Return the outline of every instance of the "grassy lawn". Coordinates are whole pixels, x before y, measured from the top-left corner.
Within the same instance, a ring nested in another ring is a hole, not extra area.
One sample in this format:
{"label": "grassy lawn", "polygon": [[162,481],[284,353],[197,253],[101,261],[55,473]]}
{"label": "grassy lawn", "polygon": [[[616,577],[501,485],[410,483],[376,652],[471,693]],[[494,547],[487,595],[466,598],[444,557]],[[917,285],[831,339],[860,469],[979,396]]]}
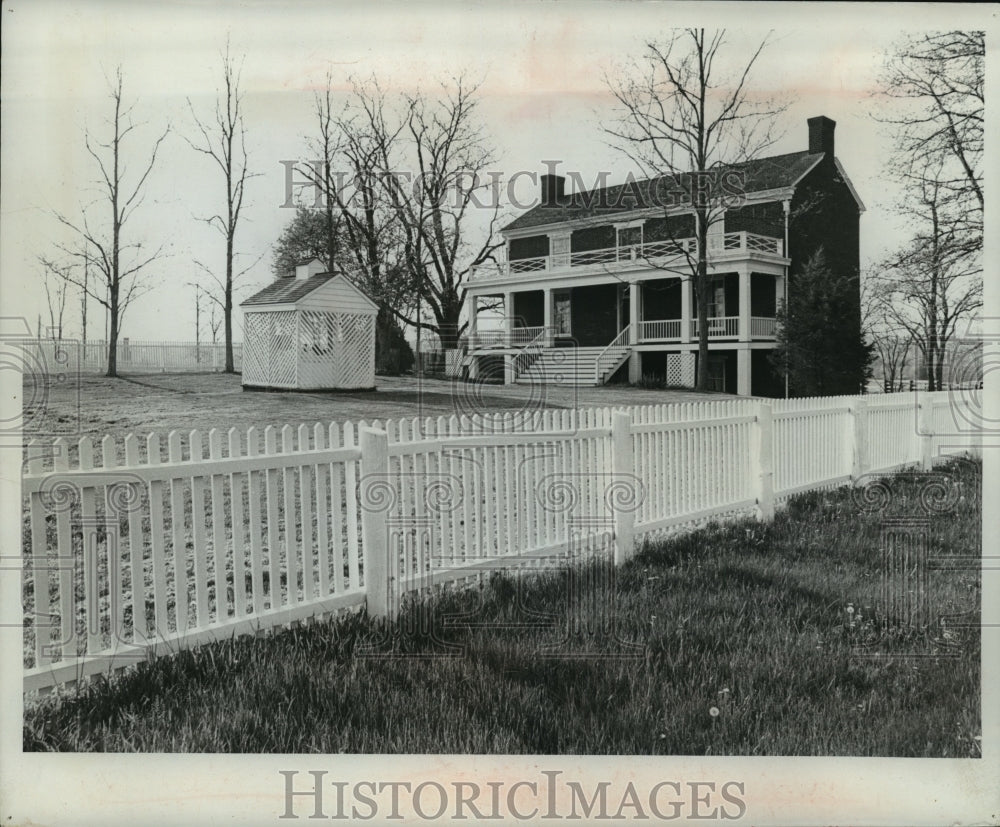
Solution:
{"label": "grassy lawn", "polygon": [[377,389],[372,392],[317,393],[301,392],[243,392],[239,375],[182,373],[127,376],[115,379],[94,375],[66,376],[39,384],[24,377],[24,429],[27,437],[63,436],[72,441],[86,435],[98,439],[108,434],[120,437],[133,432],[142,436],[152,431],[162,432],[219,429],[276,426],[383,419],[462,415],[501,411],[533,411],[545,408],[601,407],[616,404],[661,404],[669,402],[734,398],[720,394],[672,390],[649,390],[621,386],[579,387],[476,384],[431,378],[377,376]]}
{"label": "grassy lawn", "polygon": [[[225,752],[831,755],[974,757],[980,756],[980,465],[958,460],[934,472],[949,494],[945,509],[929,519],[927,593],[932,621],[925,626],[885,614],[881,604],[883,518],[925,514],[928,475],[904,474],[893,478],[887,509],[867,512],[850,488],[797,496],[767,525],[748,520],[703,529],[649,544],[609,581],[597,563],[517,578],[496,574],[478,588],[444,592],[409,608],[392,628],[359,616],[208,646],[30,702],[25,714],[24,750]],[[972,567],[948,565],[961,557],[973,557]]]}

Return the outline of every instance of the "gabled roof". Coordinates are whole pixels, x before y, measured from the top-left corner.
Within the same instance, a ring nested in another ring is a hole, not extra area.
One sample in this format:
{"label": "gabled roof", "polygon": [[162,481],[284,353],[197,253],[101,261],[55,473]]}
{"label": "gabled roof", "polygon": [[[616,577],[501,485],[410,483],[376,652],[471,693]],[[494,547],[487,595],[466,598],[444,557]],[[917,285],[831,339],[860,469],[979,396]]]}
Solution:
{"label": "gabled roof", "polygon": [[335,273],[321,273],[306,279],[297,279],[293,277],[283,277],[278,279],[241,303],[241,306],[254,305],[287,304],[294,303],[309,294],[322,285],[337,277]]}
{"label": "gabled roof", "polygon": [[263,289],[242,302],[239,306],[283,305],[296,303],[326,284],[338,278],[352,290],[360,295],[377,310],[378,305],[367,292],[360,288],[346,275],[326,272],[317,274],[305,279],[286,277],[279,278]]}
{"label": "gabled roof", "polygon": [[[610,216],[663,205],[669,192],[687,192],[690,188],[690,174],[685,173],[678,176],[661,176],[568,195],[565,201],[557,204],[539,204],[504,227],[504,231],[515,230],[598,216]],[[793,187],[824,157],[822,153],[800,151],[718,168],[716,172],[720,176],[734,173],[743,178],[742,189],[745,194]],[[734,177],[733,184],[740,180]]]}

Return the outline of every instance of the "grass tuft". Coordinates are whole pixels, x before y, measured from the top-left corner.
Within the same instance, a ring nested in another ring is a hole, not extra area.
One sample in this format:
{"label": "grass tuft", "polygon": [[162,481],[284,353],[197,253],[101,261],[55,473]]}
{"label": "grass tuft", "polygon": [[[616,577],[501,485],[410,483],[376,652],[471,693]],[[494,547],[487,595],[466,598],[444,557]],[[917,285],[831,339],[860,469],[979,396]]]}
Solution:
{"label": "grass tuft", "polygon": [[890,616],[881,602],[883,534],[886,516],[921,516],[920,491],[932,477],[908,472],[892,479],[888,510],[868,514],[848,488],[795,496],[770,524],[745,519],[646,544],[628,564],[613,572],[601,561],[517,577],[499,573],[477,586],[408,602],[395,625],[354,614],[257,638],[244,637],[185,651],[30,702],[24,716],[23,749],[68,751],[824,755],[975,757],[980,755],[979,569],[941,565],[947,558],[980,555],[980,465],[958,460],[934,471],[958,491],[950,510],[931,515],[926,541],[932,558],[927,577],[931,623]]}

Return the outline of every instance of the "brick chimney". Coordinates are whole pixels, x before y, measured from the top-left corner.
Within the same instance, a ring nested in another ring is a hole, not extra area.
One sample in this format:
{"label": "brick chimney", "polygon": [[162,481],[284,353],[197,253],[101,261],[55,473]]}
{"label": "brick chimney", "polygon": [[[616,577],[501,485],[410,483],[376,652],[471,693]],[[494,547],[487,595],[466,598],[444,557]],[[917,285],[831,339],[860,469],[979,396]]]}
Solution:
{"label": "brick chimney", "polygon": [[809,153],[826,153],[829,160],[834,157],[834,134],[836,122],[824,116],[818,116],[807,119],[809,136],[808,149]]}
{"label": "brick chimney", "polygon": [[551,205],[557,203],[561,203],[565,201],[565,177],[551,174],[543,174],[540,179],[541,189],[541,197],[542,205]]}

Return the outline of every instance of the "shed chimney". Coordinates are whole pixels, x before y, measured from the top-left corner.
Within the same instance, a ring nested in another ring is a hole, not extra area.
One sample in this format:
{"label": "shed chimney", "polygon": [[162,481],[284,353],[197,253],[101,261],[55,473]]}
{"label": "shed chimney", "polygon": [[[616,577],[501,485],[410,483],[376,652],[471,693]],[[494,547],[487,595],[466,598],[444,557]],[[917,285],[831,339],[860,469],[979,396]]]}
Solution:
{"label": "shed chimney", "polygon": [[550,205],[558,203],[562,203],[565,199],[565,177],[552,174],[543,174],[540,179],[541,185],[541,199],[543,205]]}
{"label": "shed chimney", "polygon": [[807,119],[809,135],[808,151],[813,154],[826,153],[831,160],[834,156],[834,134],[836,122],[824,116],[818,116]]}
{"label": "shed chimney", "polygon": [[295,272],[295,278],[298,280],[305,280],[325,271],[326,269],[322,262],[318,259],[312,259],[311,261],[299,263],[296,267]]}

